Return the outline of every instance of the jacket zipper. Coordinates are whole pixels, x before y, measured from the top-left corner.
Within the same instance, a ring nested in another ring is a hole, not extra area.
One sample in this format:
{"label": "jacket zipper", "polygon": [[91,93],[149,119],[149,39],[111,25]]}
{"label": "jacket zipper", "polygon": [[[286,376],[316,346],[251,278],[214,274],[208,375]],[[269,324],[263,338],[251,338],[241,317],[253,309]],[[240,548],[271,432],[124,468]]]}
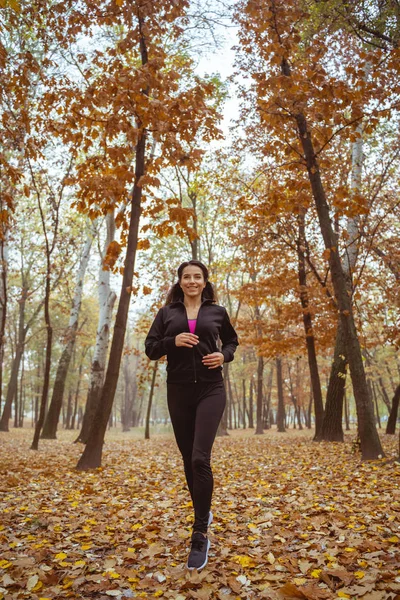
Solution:
{"label": "jacket zipper", "polygon": [[[195,360],[195,347],[192,348],[193,352],[193,359],[194,377],[194,383],[197,383],[197,374]],[[199,309],[196,321],[196,325],[194,333],[196,332],[198,321],[200,311],[202,306],[200,306]],[[190,332],[189,326],[188,324],[188,328]],[[187,319],[187,314],[186,316],[186,321]],[[186,313],[186,308],[185,311]]]}
{"label": "jacket zipper", "polygon": [[[197,383],[197,374],[195,360],[195,353],[196,347],[193,347],[193,358],[194,376],[194,383]],[[197,316],[195,329],[194,332],[195,333],[197,328],[199,316],[201,308],[201,306],[200,305],[199,310]]]}
{"label": "jacket zipper", "polygon": [[[195,352],[196,348],[194,345],[193,350],[193,358],[194,376],[194,383],[197,383],[197,374],[195,360]],[[194,332],[195,334],[197,327],[199,315],[201,309],[201,305],[199,308],[199,310],[197,316],[195,329]]]}

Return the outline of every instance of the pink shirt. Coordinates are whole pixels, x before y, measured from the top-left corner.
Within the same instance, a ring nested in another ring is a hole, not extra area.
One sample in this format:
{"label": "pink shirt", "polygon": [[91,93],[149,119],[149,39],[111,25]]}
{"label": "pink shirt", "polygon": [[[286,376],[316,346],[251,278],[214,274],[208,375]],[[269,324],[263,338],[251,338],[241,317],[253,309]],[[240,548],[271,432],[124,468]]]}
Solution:
{"label": "pink shirt", "polygon": [[196,326],[197,319],[188,319],[188,322],[190,333],[194,334]]}

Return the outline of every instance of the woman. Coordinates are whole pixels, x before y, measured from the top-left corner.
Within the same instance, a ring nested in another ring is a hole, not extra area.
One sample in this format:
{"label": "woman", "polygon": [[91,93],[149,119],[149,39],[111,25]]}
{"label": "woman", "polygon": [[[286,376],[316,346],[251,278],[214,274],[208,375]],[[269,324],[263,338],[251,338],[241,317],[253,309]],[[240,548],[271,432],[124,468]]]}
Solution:
{"label": "woman", "polygon": [[[158,312],[145,341],[146,355],[154,361],[167,354],[167,402],[176,440],[183,459],[185,473],[194,508],[194,521],[190,552],[187,565],[189,569],[202,569],[207,563],[210,544],[207,534],[207,529],[212,520],[211,503],[213,488],[213,477],[210,463],[212,447],[226,403],[225,392],[222,376],[222,364],[233,360],[238,340],[225,308],[217,305],[213,288],[208,279],[208,271],[204,264],[196,260],[191,260],[180,265],[178,269],[178,281],[169,291],[165,305]],[[222,344],[220,351],[218,347],[219,340]]]}

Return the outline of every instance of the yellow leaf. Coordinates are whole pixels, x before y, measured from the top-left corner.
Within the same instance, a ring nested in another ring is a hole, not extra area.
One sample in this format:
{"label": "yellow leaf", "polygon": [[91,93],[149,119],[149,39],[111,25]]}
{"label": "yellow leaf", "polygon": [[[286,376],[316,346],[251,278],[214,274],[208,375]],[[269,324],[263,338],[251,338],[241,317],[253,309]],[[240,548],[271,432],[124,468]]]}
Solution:
{"label": "yellow leaf", "polygon": [[243,567],[254,567],[255,565],[254,561],[251,557],[244,555],[237,555],[232,558]]}
{"label": "yellow leaf", "polygon": [[331,562],[336,560],[336,557],[333,556],[328,553],[325,553],[325,556],[328,561],[332,561]]}
{"label": "yellow leaf", "polygon": [[67,556],[68,555],[62,552],[59,553],[55,555],[55,559],[60,560],[62,560],[65,559]]}
{"label": "yellow leaf", "polygon": [[88,543],[90,544],[84,544],[81,546],[81,550],[85,550],[83,551],[89,550],[92,546],[92,544]]}
{"label": "yellow leaf", "polygon": [[75,561],[74,565],[77,566],[82,566],[86,564],[86,561],[84,560],[79,560]]}
{"label": "yellow leaf", "polygon": [[338,597],[343,598],[350,598],[350,595],[349,595],[342,591],[338,591],[337,593]]}
{"label": "yellow leaf", "polygon": [[367,567],[368,565],[367,561],[363,560],[359,560],[357,561],[360,566],[363,567]]}
{"label": "yellow leaf", "polygon": [[35,592],[39,590],[43,587],[43,582],[39,581],[38,581],[36,585],[32,588],[31,587],[30,591]]}
{"label": "yellow leaf", "polygon": [[13,563],[6,560],[2,559],[4,560],[0,560],[0,568],[5,569],[11,566],[12,564]]}
{"label": "yellow leaf", "polygon": [[357,579],[361,579],[365,576],[365,572],[361,571],[355,571],[355,573],[354,574]]}
{"label": "yellow leaf", "polygon": [[311,572],[311,576],[314,578],[319,578],[319,576],[322,571],[322,569],[315,569]]}
{"label": "yellow leaf", "polygon": [[111,578],[116,579],[120,578],[120,574],[115,572],[111,572],[110,575]]}
{"label": "yellow leaf", "polygon": [[164,591],[160,589],[161,590],[157,590],[154,594],[154,597],[159,597],[163,595],[164,593]]}
{"label": "yellow leaf", "polygon": [[392,543],[398,543],[399,541],[399,540],[398,536],[395,535],[391,537],[386,540]]}
{"label": "yellow leaf", "polygon": [[345,550],[347,552],[355,552],[355,548],[350,547],[346,547]]}
{"label": "yellow leaf", "polygon": [[137,524],[131,526],[131,529],[134,530],[140,529],[142,526],[143,525],[139,523],[135,523]]}
{"label": "yellow leaf", "polygon": [[294,580],[293,580],[296,585],[302,585],[306,582],[306,578],[294,578]]}

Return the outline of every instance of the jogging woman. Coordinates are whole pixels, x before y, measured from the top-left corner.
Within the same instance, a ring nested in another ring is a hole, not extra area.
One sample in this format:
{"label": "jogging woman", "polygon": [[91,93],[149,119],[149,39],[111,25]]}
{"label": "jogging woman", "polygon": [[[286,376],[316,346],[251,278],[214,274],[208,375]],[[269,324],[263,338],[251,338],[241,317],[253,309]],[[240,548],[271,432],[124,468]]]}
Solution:
{"label": "jogging woman", "polygon": [[208,279],[208,271],[204,264],[196,260],[191,260],[180,265],[178,269],[178,281],[169,291],[165,305],[158,312],[145,341],[146,355],[154,361],[167,354],[167,399],[169,412],[177,444],[182,455],[186,479],[194,507],[194,521],[190,552],[187,565],[189,569],[202,569],[207,563],[210,544],[207,534],[207,529],[212,520],[211,503],[213,488],[213,477],[210,462],[212,448],[220,421],[224,411],[226,400],[222,374],[222,363],[232,361],[238,342],[237,336],[231,324],[225,308],[216,304],[214,289]]}

